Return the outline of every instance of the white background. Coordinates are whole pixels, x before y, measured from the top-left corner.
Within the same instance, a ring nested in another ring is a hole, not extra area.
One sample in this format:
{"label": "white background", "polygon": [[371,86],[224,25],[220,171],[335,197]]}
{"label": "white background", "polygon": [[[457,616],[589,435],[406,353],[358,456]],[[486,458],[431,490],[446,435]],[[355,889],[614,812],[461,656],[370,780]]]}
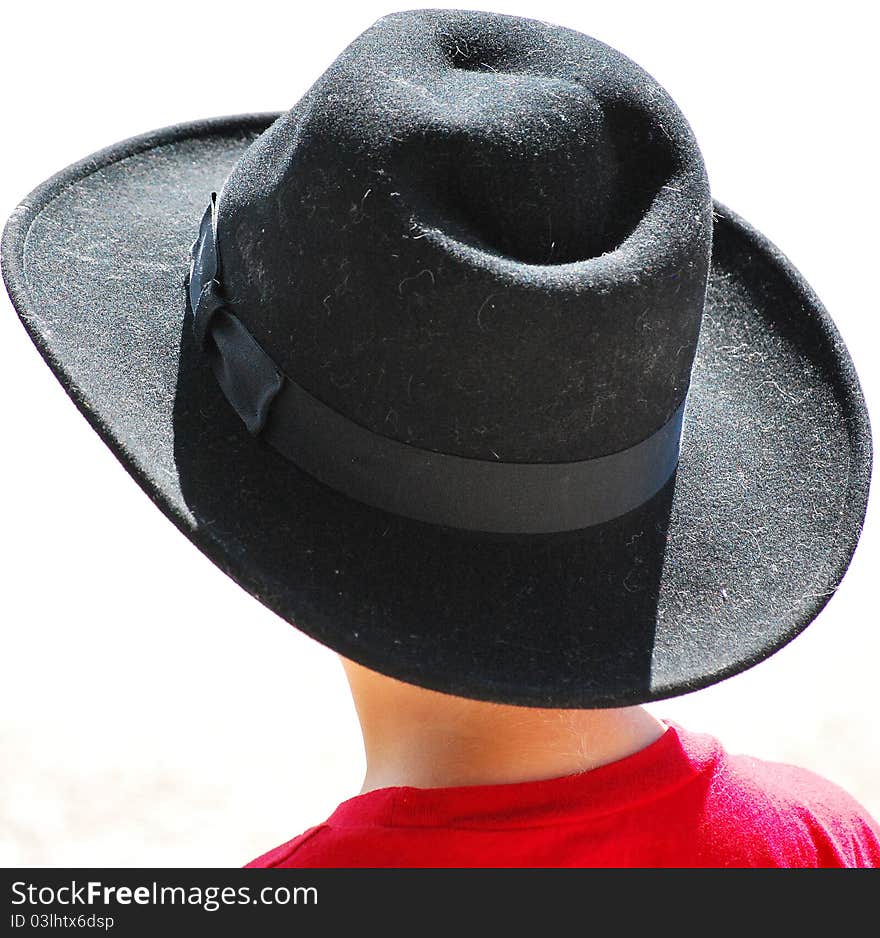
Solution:
{"label": "white background", "polygon": [[[223,576],[153,507],[75,410],[32,346],[5,295],[0,296],[0,577],[0,865],[237,866],[318,821],[360,787],[363,760],[354,712],[335,656],[283,623]],[[550,20],[594,35],[633,57],[668,89],[690,121],[703,150],[715,195],[766,233],[799,267],[828,306],[853,354],[875,421],[880,420],[878,301],[877,25],[868,3],[533,2],[485,4],[493,10]],[[4,8],[0,54],[3,135],[0,212],[3,218],[41,180],[86,154],[134,134],[192,118],[290,107],[351,39],[394,6],[387,3],[154,3],[15,3]],[[880,539],[875,498],[857,556],[837,596],[807,632],[769,661],[720,685],[652,708],[694,729],[712,731],[732,750],[800,763],[842,784],[880,816],[880,742],[876,685],[880,652],[875,595]]]}

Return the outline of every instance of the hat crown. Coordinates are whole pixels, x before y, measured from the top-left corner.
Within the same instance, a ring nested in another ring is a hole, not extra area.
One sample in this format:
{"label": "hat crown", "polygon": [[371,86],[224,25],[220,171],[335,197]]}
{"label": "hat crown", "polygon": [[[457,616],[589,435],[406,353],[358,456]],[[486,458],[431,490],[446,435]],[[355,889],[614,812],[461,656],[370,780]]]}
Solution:
{"label": "hat crown", "polygon": [[499,15],[453,11],[411,11],[384,18],[353,42],[304,98],[255,142],[231,174],[221,194],[217,235],[227,301],[285,374],[325,403],[374,432],[427,449],[482,459],[533,462],[573,462],[621,450],[649,436],[667,421],[685,397],[704,303],[711,234],[711,201],[703,163],[688,125],[668,95],[628,58],[587,36],[547,24]]}

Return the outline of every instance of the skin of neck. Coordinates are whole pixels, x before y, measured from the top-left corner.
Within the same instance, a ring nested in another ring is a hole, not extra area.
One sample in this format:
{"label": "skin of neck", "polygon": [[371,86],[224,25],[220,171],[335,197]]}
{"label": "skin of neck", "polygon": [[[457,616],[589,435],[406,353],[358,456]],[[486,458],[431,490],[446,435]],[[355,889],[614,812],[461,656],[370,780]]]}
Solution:
{"label": "skin of neck", "polygon": [[631,755],[656,741],[665,731],[667,726],[642,707],[607,709],[549,709],[505,705],[457,697],[398,681],[343,658],[342,663],[351,689],[362,732],[366,759],[366,774],[361,792],[400,786],[427,788],[516,783],[555,778],[587,771]]}

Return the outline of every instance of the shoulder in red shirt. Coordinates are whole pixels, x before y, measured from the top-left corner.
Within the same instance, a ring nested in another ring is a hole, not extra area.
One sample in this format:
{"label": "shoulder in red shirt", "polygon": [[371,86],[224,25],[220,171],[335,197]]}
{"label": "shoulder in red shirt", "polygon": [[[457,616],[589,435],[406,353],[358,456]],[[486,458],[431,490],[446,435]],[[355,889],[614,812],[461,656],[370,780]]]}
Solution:
{"label": "shoulder in red shirt", "polygon": [[380,789],[345,800],[325,822],[249,863],[248,867],[880,867],[880,827],[850,795],[821,777],[801,768],[726,753],[714,737],[688,732],[673,723],[655,743],[626,758],[581,774],[537,782],[428,789],[401,787]]}

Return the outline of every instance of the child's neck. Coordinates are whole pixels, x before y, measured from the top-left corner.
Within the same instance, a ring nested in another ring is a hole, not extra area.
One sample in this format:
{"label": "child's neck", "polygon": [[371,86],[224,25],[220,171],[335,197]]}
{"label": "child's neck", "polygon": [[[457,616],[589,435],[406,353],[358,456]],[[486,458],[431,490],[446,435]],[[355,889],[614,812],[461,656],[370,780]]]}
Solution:
{"label": "child's neck", "polygon": [[667,727],[642,707],[602,710],[560,710],[517,707],[487,703],[441,694],[391,679],[344,660],[363,734],[367,763],[363,792],[392,786],[435,787],[511,783],[553,778],[593,769],[639,751],[659,738]]}

